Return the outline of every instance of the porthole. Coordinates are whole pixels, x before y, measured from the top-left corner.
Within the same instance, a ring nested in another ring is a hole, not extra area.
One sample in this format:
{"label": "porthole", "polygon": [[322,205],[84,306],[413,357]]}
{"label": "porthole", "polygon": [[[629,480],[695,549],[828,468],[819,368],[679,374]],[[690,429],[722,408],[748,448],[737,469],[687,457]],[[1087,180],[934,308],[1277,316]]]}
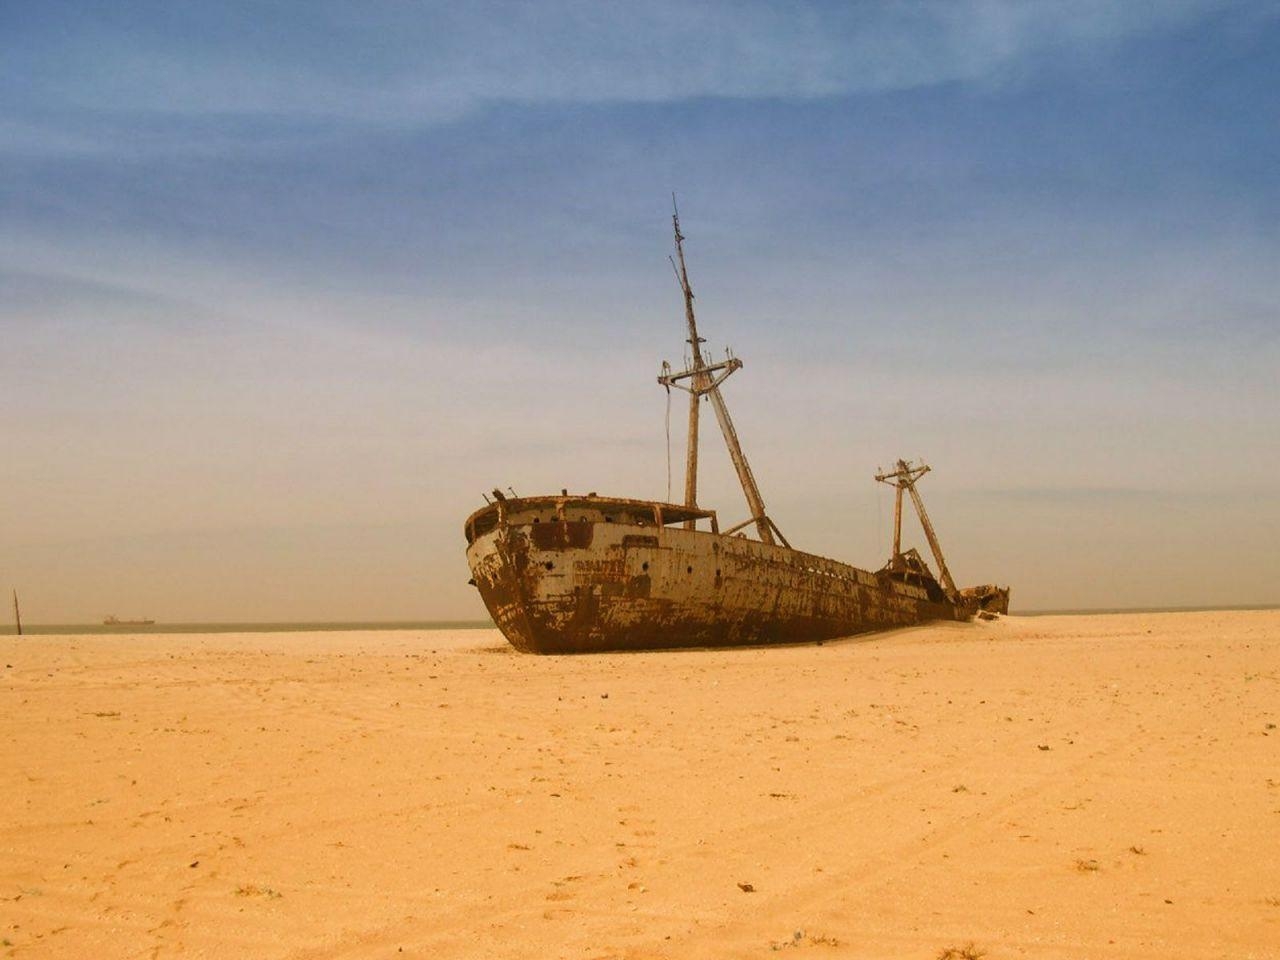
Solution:
{"label": "porthole", "polygon": [[642,565],[641,570],[647,572],[649,568],[649,564],[646,560]]}
{"label": "porthole", "polygon": [[692,574],[693,570],[693,566],[687,566],[686,571],[688,574]]}
{"label": "porthole", "polygon": [[549,571],[553,569],[554,565],[552,561],[546,561],[544,565],[545,569]]}

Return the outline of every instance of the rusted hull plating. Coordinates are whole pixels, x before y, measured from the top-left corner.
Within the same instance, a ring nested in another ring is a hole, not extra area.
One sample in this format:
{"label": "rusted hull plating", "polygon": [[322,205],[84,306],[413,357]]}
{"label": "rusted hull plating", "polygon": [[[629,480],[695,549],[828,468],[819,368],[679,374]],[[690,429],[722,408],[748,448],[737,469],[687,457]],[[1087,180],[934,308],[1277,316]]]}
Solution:
{"label": "rusted hull plating", "polygon": [[968,619],[982,606],[1000,613],[1007,609],[1007,597],[971,597],[956,605],[924,587],[788,548],[732,536],[658,524],[637,525],[615,511],[599,512],[584,500],[578,508],[538,517],[535,501],[508,501],[501,519],[483,533],[468,521],[468,559],[475,583],[496,624],[516,649],[537,653],[572,653],[612,650],[789,643],[822,640],[936,620]]}

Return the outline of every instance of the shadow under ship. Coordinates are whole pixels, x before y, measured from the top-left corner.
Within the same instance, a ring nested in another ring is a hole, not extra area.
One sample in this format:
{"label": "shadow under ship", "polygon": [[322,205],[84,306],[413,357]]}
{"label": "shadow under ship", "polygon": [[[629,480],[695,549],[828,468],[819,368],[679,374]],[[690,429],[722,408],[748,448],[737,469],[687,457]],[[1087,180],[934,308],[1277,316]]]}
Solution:
{"label": "shadow under ship", "polygon": [[[677,213],[673,215],[676,257],[671,260],[683,293],[692,364],[678,373],[664,362],[659,384],[689,393],[685,504],[584,495],[508,496],[495,489],[492,500],[468,518],[464,526],[471,577],[497,626],[513,646],[524,652],[555,654],[617,650],[812,642],[940,620],[962,620],[1008,612],[1009,590],[989,584],[960,590],[954,583],[915,483],[931,468],[903,460],[874,478],[895,488],[893,553],[887,564],[873,572],[792,548],[768,514],[719,387],[743,362],[730,354],[716,364],[702,354]],[[747,501],[750,518],[722,531],[715,511],[697,507],[698,427],[702,398],[712,405]],[[901,550],[903,494],[912,501],[938,567],[936,577],[917,549]]]}

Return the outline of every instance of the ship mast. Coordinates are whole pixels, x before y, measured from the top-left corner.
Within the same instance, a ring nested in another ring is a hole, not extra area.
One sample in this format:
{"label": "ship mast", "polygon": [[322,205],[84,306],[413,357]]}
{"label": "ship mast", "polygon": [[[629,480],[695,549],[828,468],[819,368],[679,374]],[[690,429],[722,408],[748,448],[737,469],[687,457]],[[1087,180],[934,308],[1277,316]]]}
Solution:
{"label": "ship mast", "polygon": [[875,477],[877,481],[891,484],[895,489],[894,531],[892,564],[896,564],[901,556],[901,536],[902,498],[904,489],[911,498],[939,569],[941,580],[948,597],[954,601],[958,597],[959,592],[947,566],[937,537],[922,500],[915,486],[916,482],[932,469],[926,464],[913,465],[910,461],[899,459],[893,472],[878,473]]}
{"label": "ship mast", "polygon": [[[685,490],[685,506],[696,507],[699,442],[699,423],[701,398],[706,389],[707,379],[706,366],[700,346],[705,340],[698,336],[693,302],[694,297],[689,280],[682,246],[684,238],[679,229],[678,213],[673,195],[673,228],[679,265],[677,278],[682,290],[692,358],[690,395],[688,421]],[[693,529],[696,521],[690,520],[685,523],[686,529]]]}
{"label": "ship mast", "polygon": [[[701,351],[702,338],[698,336],[693,300],[694,296],[688,277],[678,216],[673,196],[673,226],[678,262],[672,261],[684,298],[692,361],[689,369],[673,374],[665,362],[658,382],[665,387],[676,387],[690,393],[685,492],[685,505],[696,510],[699,427],[699,407],[702,397],[709,397],[751,512],[751,519],[725,532],[731,533],[751,523],[755,524],[760,539],[765,543],[789,545],[777,527],[767,515],[762,497],[740,443],[719,386],[731,373],[743,366],[743,361],[729,354],[723,362],[708,364]],[[685,522],[686,529],[694,529],[695,520]]]}

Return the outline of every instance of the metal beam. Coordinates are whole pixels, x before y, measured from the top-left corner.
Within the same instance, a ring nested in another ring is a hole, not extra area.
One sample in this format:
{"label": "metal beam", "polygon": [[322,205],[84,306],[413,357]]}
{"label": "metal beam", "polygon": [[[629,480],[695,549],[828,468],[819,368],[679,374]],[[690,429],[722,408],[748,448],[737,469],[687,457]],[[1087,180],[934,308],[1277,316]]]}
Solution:
{"label": "metal beam", "polygon": [[943,586],[951,600],[957,599],[959,591],[948,569],[938,540],[922,500],[915,487],[914,480],[908,484],[907,489],[914,503],[921,523],[939,568],[939,572]]}
{"label": "metal beam", "polygon": [[[694,297],[688,277],[682,246],[684,236],[680,233],[678,214],[673,195],[673,228],[679,264],[677,274],[684,298],[686,319],[692,358],[692,369],[686,374],[692,378],[692,385],[689,410],[687,441],[685,496],[685,506],[696,509],[697,497],[697,484],[700,392],[706,379],[701,348],[702,339],[698,335],[693,301]],[[689,520],[684,523],[685,529],[694,529],[697,521]]]}
{"label": "metal beam", "polygon": [[896,558],[901,552],[902,491],[902,486],[895,483],[894,522],[893,545],[892,557]]}

